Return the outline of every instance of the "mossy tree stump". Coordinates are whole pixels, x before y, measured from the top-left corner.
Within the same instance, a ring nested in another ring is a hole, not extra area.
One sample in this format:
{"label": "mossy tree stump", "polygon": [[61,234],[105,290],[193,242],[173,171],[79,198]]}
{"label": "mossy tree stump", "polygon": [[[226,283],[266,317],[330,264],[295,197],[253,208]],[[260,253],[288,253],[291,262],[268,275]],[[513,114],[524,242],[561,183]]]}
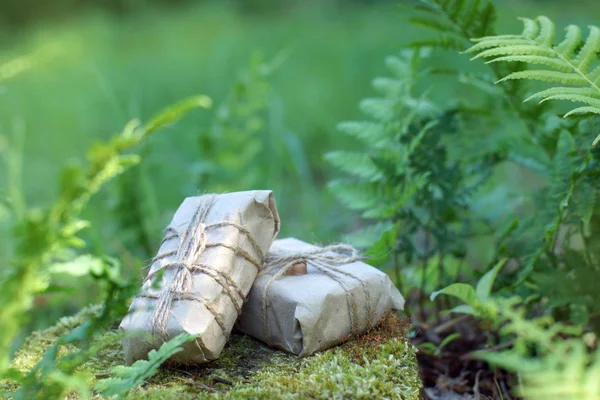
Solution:
{"label": "mossy tree stump", "polygon": [[[334,348],[303,359],[273,349],[245,335],[234,333],[219,359],[209,364],[196,366],[161,368],[160,372],[129,393],[127,399],[199,399],[212,398],[221,399],[348,398],[418,399],[422,388],[414,347],[405,336],[407,322],[391,315],[385,318],[379,326],[367,334]],[[61,319],[54,327],[33,333],[15,357],[14,366],[21,371],[27,371],[35,365],[45,350],[59,337],[79,325],[95,310],[92,306],[74,316]],[[96,380],[108,377],[112,367],[124,364],[121,344],[117,343],[104,349],[84,365],[81,371],[89,376],[89,383],[92,387]],[[9,382],[0,383],[0,389],[9,390],[16,388]],[[103,335],[117,335],[117,330],[108,330]],[[103,398],[97,394],[95,398]],[[74,395],[68,398],[78,398]]]}

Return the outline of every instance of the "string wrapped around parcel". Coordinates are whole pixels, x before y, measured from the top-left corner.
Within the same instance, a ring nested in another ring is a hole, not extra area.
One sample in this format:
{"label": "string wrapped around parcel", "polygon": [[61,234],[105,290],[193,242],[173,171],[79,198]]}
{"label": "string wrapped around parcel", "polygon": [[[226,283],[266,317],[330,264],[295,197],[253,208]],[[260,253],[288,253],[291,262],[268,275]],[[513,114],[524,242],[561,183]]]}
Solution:
{"label": "string wrapped around parcel", "polygon": [[[362,262],[356,250],[350,246],[341,244],[321,248],[293,238],[275,240],[266,257],[265,267],[258,276],[249,294],[235,329],[262,341],[275,348],[303,357],[339,344],[351,336],[361,334],[377,324],[384,314],[393,310],[404,310],[404,298],[385,273]],[[305,273],[298,267],[305,264]]]}
{"label": "string wrapped around parcel", "polygon": [[279,218],[274,197],[270,190],[223,193],[186,198],[177,211],[167,229],[157,256],[153,259],[140,293],[135,297],[126,316],[121,323],[120,329],[133,335],[127,335],[122,342],[127,363],[145,358],[150,350],[157,348],[164,342],[181,333],[201,336],[183,345],[183,350],[169,361],[185,364],[195,364],[207,362],[218,358],[227,340],[255,278],[263,266],[265,255],[279,231]]}

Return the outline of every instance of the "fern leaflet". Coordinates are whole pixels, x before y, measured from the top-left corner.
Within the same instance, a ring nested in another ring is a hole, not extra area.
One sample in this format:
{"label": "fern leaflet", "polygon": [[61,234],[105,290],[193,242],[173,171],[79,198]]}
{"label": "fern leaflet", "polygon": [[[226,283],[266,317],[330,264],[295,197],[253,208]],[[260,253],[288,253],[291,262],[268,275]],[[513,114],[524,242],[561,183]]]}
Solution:
{"label": "fern leaflet", "polygon": [[[572,337],[581,333],[579,329],[556,322],[549,316],[531,319],[526,313],[526,308],[518,305],[524,301],[520,297],[495,301],[500,316],[495,323],[503,325],[500,331],[501,336],[514,338],[512,349],[501,351],[477,351],[476,357],[520,375],[523,382],[518,386],[515,394],[531,400],[554,399],[597,399],[600,395],[600,387],[597,382],[597,377],[600,372],[600,350],[591,350],[594,335],[584,335],[583,338]],[[537,358],[531,355],[532,348],[538,352]]]}
{"label": "fern leaflet", "polygon": [[14,260],[10,260],[5,272],[0,277],[0,285],[3,289],[0,293],[0,324],[3,328],[3,333],[0,339],[0,375],[9,367],[10,346],[32,304],[35,295],[46,290],[49,284],[50,266],[59,261],[65,261],[65,254],[73,254],[75,248],[83,247],[85,243],[77,234],[90,224],[80,219],[81,212],[92,196],[98,192],[104,184],[134,164],[139,162],[139,156],[125,153],[164,124],[172,123],[190,109],[198,107],[210,107],[211,99],[205,96],[195,96],[187,99],[159,113],[145,125],[136,120],[129,122],[120,134],[113,136],[108,142],[96,144],[87,154],[88,164],[86,169],[76,166],[65,168],[61,181],[61,190],[58,198],[51,206],[43,210],[30,210],[15,222],[15,228],[19,233],[14,253]]}
{"label": "fern leaflet", "polygon": [[513,72],[501,78],[498,82],[523,79],[563,84],[560,86],[538,92],[524,100],[539,99],[540,103],[551,100],[565,100],[582,104],[565,114],[564,118],[576,114],[600,113],[600,66],[595,62],[600,51],[600,27],[589,26],[589,34],[583,42],[580,28],[574,25],[568,25],[565,37],[559,44],[554,45],[555,27],[552,21],[544,16],[538,16],[535,20],[524,18],[524,29],[520,35],[508,35],[488,36],[472,39],[476,43],[464,52],[477,54],[471,59],[486,58],[486,63],[509,62],[518,62],[541,66],[540,69]]}
{"label": "fern leaflet", "polygon": [[117,366],[112,369],[113,377],[100,380],[95,384],[95,389],[106,396],[117,396],[117,399],[124,399],[127,393],[152,376],[157,372],[159,367],[173,355],[183,350],[181,345],[196,338],[198,335],[191,335],[183,333],[162,344],[158,350],[151,350],[148,355],[148,360],[139,360],[129,366]]}
{"label": "fern leaflet", "polygon": [[468,38],[482,36],[491,34],[492,26],[496,18],[496,12],[492,3],[488,0],[421,0],[421,4],[413,7],[414,15],[408,18],[410,22],[434,31],[438,34],[437,37],[413,42],[408,47],[419,48],[424,46],[454,50],[463,50],[468,43]]}

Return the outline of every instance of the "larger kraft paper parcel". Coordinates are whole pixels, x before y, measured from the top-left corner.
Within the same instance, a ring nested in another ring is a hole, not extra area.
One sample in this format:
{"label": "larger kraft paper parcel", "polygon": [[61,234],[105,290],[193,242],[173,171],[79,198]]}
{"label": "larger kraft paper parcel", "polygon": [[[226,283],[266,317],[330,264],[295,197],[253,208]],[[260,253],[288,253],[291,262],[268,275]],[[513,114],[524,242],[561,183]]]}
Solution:
{"label": "larger kraft paper parcel", "polygon": [[[352,335],[363,333],[377,324],[384,314],[392,310],[403,310],[405,300],[387,275],[381,271],[360,261],[356,250],[347,245],[335,245],[322,248],[291,238],[275,241],[268,253],[263,270],[256,279],[235,328],[274,347],[303,357],[339,344]],[[307,265],[304,272],[301,264]]]}
{"label": "larger kraft paper parcel", "polygon": [[169,361],[187,364],[204,363],[218,358],[239,315],[245,299],[264,261],[265,256],[279,230],[279,219],[272,191],[258,190],[186,198],[175,214],[166,231],[157,256],[153,260],[141,291],[132,302],[128,313],[121,323],[120,328],[127,333],[123,343],[126,361],[130,363],[147,357],[147,353],[180,333],[199,334],[198,338],[183,345],[183,349]]}

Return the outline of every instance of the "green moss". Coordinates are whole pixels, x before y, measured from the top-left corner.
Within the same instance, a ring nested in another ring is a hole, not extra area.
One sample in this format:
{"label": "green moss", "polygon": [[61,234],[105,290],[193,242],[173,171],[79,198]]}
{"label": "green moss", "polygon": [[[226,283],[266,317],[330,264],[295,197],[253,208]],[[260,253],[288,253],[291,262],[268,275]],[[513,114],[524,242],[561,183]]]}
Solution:
{"label": "green moss", "polygon": [[[234,333],[219,360],[206,365],[160,369],[159,373],[129,394],[128,399],[166,399],[175,398],[179,400],[205,398],[243,399],[332,398],[366,398],[418,399],[421,386],[414,348],[404,336],[405,327],[397,317],[393,317],[368,334],[337,347],[303,359],[272,349],[246,336]],[[33,334],[16,356],[13,366],[23,371],[30,369],[39,359],[44,351],[56,338],[77,326],[93,312],[97,312],[97,308],[91,307],[72,317],[62,319],[56,326]],[[98,355],[87,362],[81,372],[89,376],[89,382],[92,386],[96,380],[107,377],[111,368],[124,362],[120,342],[103,349]],[[108,330],[104,336],[115,335],[115,330]],[[10,389],[10,384],[4,383],[4,389]]]}

